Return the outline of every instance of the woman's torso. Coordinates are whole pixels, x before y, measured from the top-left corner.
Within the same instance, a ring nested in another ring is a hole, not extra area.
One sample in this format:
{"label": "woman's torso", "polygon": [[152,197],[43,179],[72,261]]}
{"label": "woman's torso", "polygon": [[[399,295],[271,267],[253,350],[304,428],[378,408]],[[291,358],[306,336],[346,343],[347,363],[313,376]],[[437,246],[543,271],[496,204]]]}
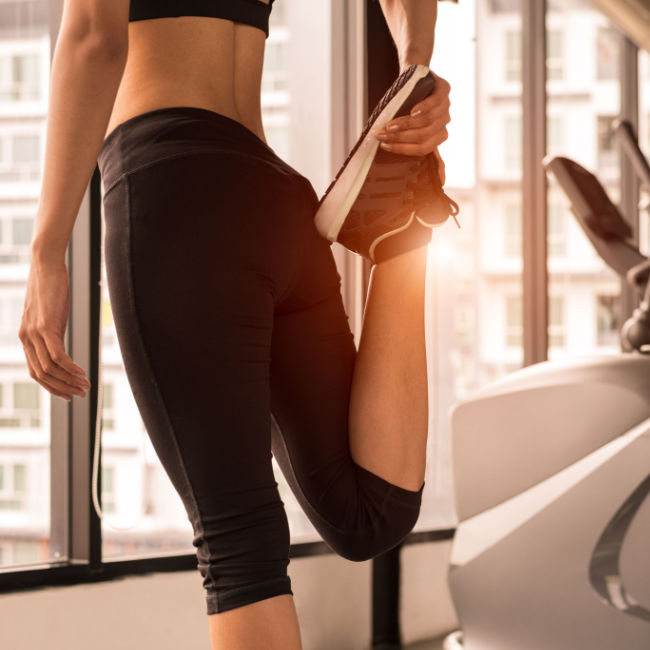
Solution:
{"label": "woman's torso", "polygon": [[[129,22],[128,29],[129,45],[126,65],[118,90],[105,136],[109,134],[118,124],[140,113],[169,106],[194,106],[218,112],[238,121],[256,134],[265,142],[261,113],[261,82],[266,34],[255,26],[224,19],[201,16],[181,16]],[[268,4],[270,0],[257,0]]]}

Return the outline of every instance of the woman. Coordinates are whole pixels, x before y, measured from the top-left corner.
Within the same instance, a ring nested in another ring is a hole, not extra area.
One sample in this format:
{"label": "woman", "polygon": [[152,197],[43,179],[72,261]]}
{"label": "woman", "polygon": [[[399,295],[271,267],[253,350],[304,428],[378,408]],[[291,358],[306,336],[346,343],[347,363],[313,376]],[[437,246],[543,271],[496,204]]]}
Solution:
{"label": "woman", "polygon": [[[278,157],[265,141],[261,118],[260,85],[270,3],[266,0],[192,1],[192,16],[183,0],[167,3],[139,0],[66,0],[53,62],[45,164],[20,336],[32,378],[53,394],[68,400],[90,386],[84,372],[65,352],[62,341],[68,314],[68,279],[64,256],[79,205],[98,159],[104,187],[105,249],[109,293],[126,372],[151,442],[188,511],[205,591],[212,649],[301,648],[299,628],[288,574],[289,528],[272,470],[272,450],[306,513],[329,545],[342,556],[359,562],[394,547],[412,528],[418,516],[424,479],[427,426],[427,386],[423,322],[426,246],[421,246],[373,266],[360,346],[357,353],[342,302],[340,283],[329,242],[317,233],[312,219],[319,201],[310,182]],[[403,66],[430,62],[437,5],[416,0],[380,0]],[[421,114],[394,119],[403,129],[387,136],[394,152],[415,155],[431,153],[447,136],[449,85],[442,79],[435,92],[418,104]]]}

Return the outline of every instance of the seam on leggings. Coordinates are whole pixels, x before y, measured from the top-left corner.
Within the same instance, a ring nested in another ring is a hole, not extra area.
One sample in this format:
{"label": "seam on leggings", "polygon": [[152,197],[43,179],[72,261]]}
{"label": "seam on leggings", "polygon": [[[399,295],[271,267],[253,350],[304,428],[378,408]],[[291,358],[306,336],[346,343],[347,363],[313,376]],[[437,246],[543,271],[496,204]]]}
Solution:
{"label": "seam on leggings", "polygon": [[151,366],[148,352],[143,339],[135,301],[135,294],[133,284],[133,263],[131,217],[131,188],[128,177],[124,177],[127,183],[126,194],[127,226],[128,258],[128,290],[130,306],[134,317],[136,334],[146,362],[149,375],[154,386],[158,400],[162,406],[162,416],[168,427],[179,461],[183,477],[190,489],[190,495],[196,511],[199,527],[199,531],[204,540],[208,550],[207,572],[215,588],[214,599],[219,608],[219,595],[216,589],[216,582],[209,559],[210,552],[209,545],[205,535],[205,528],[201,516],[194,490],[189,477],[166,405],[156,378]]}

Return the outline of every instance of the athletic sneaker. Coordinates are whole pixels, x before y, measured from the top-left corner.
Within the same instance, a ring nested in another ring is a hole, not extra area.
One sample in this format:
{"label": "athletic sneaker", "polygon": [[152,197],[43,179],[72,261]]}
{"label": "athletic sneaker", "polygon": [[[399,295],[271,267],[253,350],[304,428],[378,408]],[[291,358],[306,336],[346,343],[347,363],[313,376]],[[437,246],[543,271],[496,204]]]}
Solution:
{"label": "athletic sneaker", "polygon": [[433,153],[422,156],[400,154],[381,149],[373,132],[384,127],[392,118],[408,114],[414,105],[429,95],[435,87],[435,78],[427,66],[414,64],[405,70],[395,81],[376,106],[357,142],[319,202],[314,219],[318,232],[331,242],[337,241],[349,249],[376,263],[416,247],[425,245],[431,240],[432,228],[444,224],[451,214],[457,223],[458,205],[444,193],[438,174],[438,160]]}

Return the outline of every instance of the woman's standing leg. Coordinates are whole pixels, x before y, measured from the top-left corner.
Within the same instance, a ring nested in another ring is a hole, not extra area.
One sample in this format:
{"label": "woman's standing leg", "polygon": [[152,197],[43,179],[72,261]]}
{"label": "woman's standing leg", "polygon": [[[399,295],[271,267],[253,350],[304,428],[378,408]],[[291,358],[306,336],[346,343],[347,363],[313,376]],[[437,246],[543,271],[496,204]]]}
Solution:
{"label": "woman's standing leg", "polygon": [[[170,109],[134,120],[102,161],[108,188],[103,197],[106,226],[105,250],[109,291],[124,366],[145,426],[162,464],[182,500],[193,528],[199,569],[205,590],[212,650],[301,650],[300,635],[287,567],[289,563],[289,526],[272,469],[269,375],[270,350],[275,296],[284,289],[292,264],[267,244],[284,231],[296,211],[296,179],[249,155],[207,141],[207,127],[214,120],[191,122],[197,111]],[[168,144],[164,155],[154,147]],[[157,140],[149,137],[156,126]],[[198,151],[187,151],[194,142]]]}

